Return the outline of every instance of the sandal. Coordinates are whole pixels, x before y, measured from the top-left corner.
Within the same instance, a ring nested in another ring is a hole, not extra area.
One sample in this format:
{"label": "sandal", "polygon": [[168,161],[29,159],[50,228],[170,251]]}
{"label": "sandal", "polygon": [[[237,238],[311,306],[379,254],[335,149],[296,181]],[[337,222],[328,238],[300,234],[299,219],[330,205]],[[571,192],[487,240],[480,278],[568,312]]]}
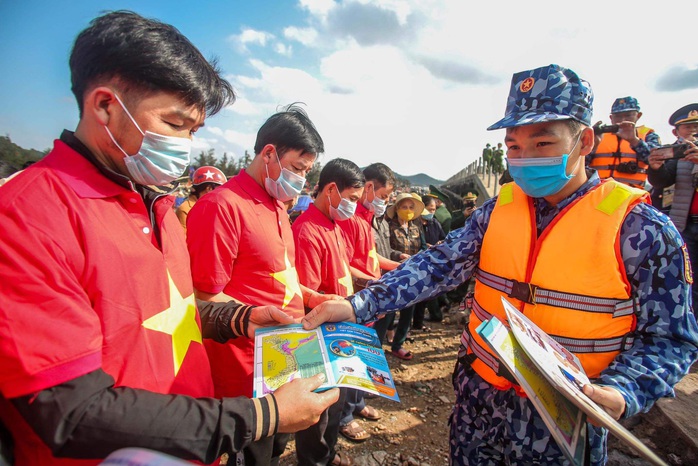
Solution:
{"label": "sandal", "polygon": [[366,405],[362,410],[354,413],[356,415],[365,419],[373,421],[379,420],[382,417],[378,410],[370,406]]}
{"label": "sandal", "polygon": [[340,427],[338,432],[349,440],[358,443],[363,442],[370,438],[370,435],[355,419],[348,424]]}
{"label": "sandal", "polygon": [[400,348],[400,349],[396,351],[394,350],[391,351],[391,354],[396,357],[403,360],[409,360],[413,359],[413,354],[409,351],[405,350],[404,348]]}
{"label": "sandal", "polygon": [[344,453],[340,452],[336,452],[334,457],[330,464],[333,466],[353,466],[354,463],[352,458]]}

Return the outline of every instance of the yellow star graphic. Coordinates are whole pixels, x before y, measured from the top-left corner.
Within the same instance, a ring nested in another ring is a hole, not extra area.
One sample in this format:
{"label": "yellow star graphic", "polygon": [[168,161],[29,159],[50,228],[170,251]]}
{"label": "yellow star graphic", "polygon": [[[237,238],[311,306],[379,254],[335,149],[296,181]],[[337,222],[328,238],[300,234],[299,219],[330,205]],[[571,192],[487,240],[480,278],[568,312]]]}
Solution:
{"label": "yellow star graphic", "polygon": [[196,307],[194,295],[192,294],[185,298],[181,296],[168,271],[168,276],[170,296],[170,307],[163,311],[149,318],[142,323],[143,327],[156,331],[172,335],[172,348],[174,367],[174,376],[178,374],[189,347],[192,341],[202,344],[202,336],[196,320]]}
{"label": "yellow star graphic", "polygon": [[368,255],[369,259],[371,259],[373,263],[373,269],[374,271],[378,271],[379,267],[379,262],[376,251],[375,246],[369,251]]}
{"label": "yellow star graphic", "polygon": [[288,256],[287,251],[285,251],[284,259],[285,261],[285,270],[278,272],[274,272],[270,274],[273,278],[285,285],[285,294],[282,308],[285,308],[291,301],[296,294],[302,298],[302,295],[297,273],[296,268],[291,266]]}
{"label": "yellow star graphic", "polygon": [[343,263],[345,274],[344,276],[338,279],[338,283],[346,288],[347,296],[354,293],[352,277],[348,266],[343,260]]}

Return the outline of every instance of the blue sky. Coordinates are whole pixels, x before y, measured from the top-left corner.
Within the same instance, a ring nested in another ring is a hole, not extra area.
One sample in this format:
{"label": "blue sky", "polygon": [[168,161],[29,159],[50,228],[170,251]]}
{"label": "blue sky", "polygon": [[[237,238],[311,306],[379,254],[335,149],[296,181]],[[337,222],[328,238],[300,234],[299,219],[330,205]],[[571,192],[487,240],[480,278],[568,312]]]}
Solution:
{"label": "blue sky", "polygon": [[67,61],[73,40],[92,18],[111,9],[129,9],[177,26],[207,57],[215,56],[240,97],[234,105],[207,121],[206,127],[196,134],[196,151],[210,148],[237,158],[253,147],[256,130],[279,106],[298,101],[307,103],[306,109],[323,136],[327,151],[322,160],[343,156],[362,166],[380,160],[401,174],[410,175],[422,172],[444,180],[477,158],[485,144],[503,141],[503,131],[488,132],[484,129],[502,116],[512,73],[554,63],[574,69],[592,84],[596,96],[594,120],[607,120],[614,98],[633,94],[640,102],[644,115],[640,121],[656,129],[665,143],[674,141],[666,119],[678,107],[698,100],[698,62],[694,46],[679,39],[691,29],[682,18],[698,18],[698,2],[681,0],[647,9],[630,2],[587,1],[566,3],[543,1],[532,4],[510,1],[473,3],[460,0],[422,0],[174,1],[66,1],[0,0],[0,132],[24,147],[47,149],[63,128],[73,129],[77,123],[77,108],[71,92]]}

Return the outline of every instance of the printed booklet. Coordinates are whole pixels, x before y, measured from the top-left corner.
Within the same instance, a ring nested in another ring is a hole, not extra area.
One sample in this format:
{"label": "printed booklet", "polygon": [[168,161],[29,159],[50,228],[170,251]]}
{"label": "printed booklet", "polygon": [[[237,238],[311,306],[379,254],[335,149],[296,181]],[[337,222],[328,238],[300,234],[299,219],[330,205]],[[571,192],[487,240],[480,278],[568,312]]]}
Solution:
{"label": "printed booklet", "polygon": [[327,381],[317,390],[324,390],[334,387],[346,387],[360,389],[395,401],[399,399],[389,367],[375,330],[366,326],[344,322],[338,323],[326,323],[313,330],[304,330],[301,324],[265,328],[257,330],[255,336],[254,375],[254,397],[260,397],[272,392],[284,384],[298,377],[306,378],[324,372]]}
{"label": "printed booklet", "polygon": [[666,466],[664,461],[582,392],[582,387],[590,382],[577,357],[538,327],[508,301],[502,298],[509,325],[504,324],[494,317],[480,325],[477,331],[499,357],[499,362],[505,365],[518,382],[540,414],[556,441],[570,461],[576,465],[584,464],[587,442],[586,422],[587,418],[595,424],[605,427],[615,436],[635,450],[652,464]]}

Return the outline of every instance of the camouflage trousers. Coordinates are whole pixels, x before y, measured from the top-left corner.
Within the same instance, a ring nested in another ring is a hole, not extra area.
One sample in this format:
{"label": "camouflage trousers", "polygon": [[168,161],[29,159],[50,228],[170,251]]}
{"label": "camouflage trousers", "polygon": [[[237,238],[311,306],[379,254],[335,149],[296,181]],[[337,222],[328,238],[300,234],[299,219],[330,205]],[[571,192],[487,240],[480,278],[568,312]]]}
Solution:
{"label": "camouflage trousers", "polygon": [[[453,377],[456,400],[449,422],[450,428],[450,464],[456,466],[475,465],[484,466],[519,465],[566,465],[570,464],[551,435],[549,430],[529,400],[518,396],[514,390],[502,391],[493,387],[478,375],[472,368],[457,364]],[[596,466],[606,465],[606,431],[588,425],[590,441],[590,464]]]}

